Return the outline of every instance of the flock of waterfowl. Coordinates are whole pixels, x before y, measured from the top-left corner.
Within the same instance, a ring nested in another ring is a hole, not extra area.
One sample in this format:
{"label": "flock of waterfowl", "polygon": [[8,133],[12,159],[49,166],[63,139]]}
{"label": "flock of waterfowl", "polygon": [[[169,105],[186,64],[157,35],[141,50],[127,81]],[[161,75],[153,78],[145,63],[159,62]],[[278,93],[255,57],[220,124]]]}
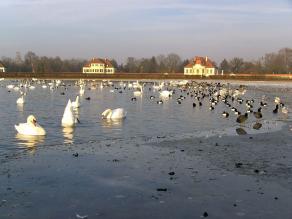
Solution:
{"label": "flock of waterfowl", "polygon": [[[197,107],[202,108],[208,99],[208,109],[213,111],[219,103],[225,105],[225,109],[222,113],[222,117],[228,118],[232,112],[236,117],[235,122],[242,124],[246,122],[250,116],[254,116],[257,122],[253,126],[254,129],[260,129],[262,125],[257,120],[263,118],[263,111],[268,110],[267,105],[274,105],[272,112],[273,114],[282,113],[288,116],[288,108],[283,101],[279,97],[275,97],[273,102],[268,103],[264,95],[261,99],[245,98],[246,86],[241,86],[235,87],[228,84],[216,83],[181,81],[147,82],[122,82],[100,81],[90,81],[78,80],[75,84],[79,89],[79,94],[73,102],[69,99],[65,108],[61,122],[62,127],[72,127],[79,123],[79,119],[73,111],[81,107],[80,100],[80,96],[84,96],[86,88],[92,90],[106,86],[110,88],[110,92],[115,92],[122,93],[127,91],[132,93],[130,101],[134,102],[145,94],[143,92],[145,89],[152,94],[147,96],[153,103],[161,104],[171,99],[175,100],[177,104],[182,104],[186,98],[192,98],[192,104],[190,107],[196,108]],[[20,93],[20,97],[16,101],[17,104],[25,104],[26,94],[35,89],[38,85],[44,89],[56,90],[62,86],[66,88],[67,84],[63,81],[59,80],[48,81],[33,79],[28,81],[17,82],[7,85],[8,92],[15,91]],[[46,135],[45,129],[38,124],[35,115],[29,115],[26,123],[21,123],[14,126],[18,133],[24,135]],[[124,119],[127,114],[126,110],[121,107],[116,109],[105,109],[101,115],[101,119]],[[60,95],[66,95],[63,91]],[[84,99],[90,100],[90,96]]]}

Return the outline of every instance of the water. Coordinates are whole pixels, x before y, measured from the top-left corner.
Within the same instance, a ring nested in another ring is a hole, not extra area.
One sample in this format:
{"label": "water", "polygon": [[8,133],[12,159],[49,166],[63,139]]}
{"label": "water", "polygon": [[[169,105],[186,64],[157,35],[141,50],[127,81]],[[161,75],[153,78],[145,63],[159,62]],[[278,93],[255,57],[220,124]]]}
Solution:
{"label": "water", "polygon": [[[74,81],[68,81],[64,83],[68,86],[60,86],[56,89],[52,90],[48,88],[44,89],[41,85],[35,84],[36,89],[32,90],[28,90],[25,98],[26,102],[23,106],[16,105],[16,100],[19,96],[19,92],[12,89],[10,93],[5,85],[12,84],[17,85],[18,81],[4,81],[0,89],[0,115],[1,119],[0,132],[0,156],[22,151],[32,147],[44,147],[53,146],[70,143],[71,144],[77,144],[89,142],[101,142],[114,139],[127,140],[133,139],[137,140],[144,140],[170,137],[175,138],[197,135],[209,135],[205,132],[216,131],[235,130],[236,125],[236,116],[231,113],[228,119],[221,117],[222,110],[230,110],[224,105],[220,103],[216,106],[214,112],[209,110],[210,103],[207,97],[203,102],[203,107],[192,108],[192,103],[196,101],[184,92],[177,89],[175,94],[169,100],[165,100],[161,106],[156,103],[159,99],[159,92],[153,90],[151,84],[146,84],[144,88],[144,92],[142,97],[137,97],[137,101],[131,101],[133,94],[133,89],[121,89],[122,93],[117,90],[112,91],[115,87],[119,87],[119,83],[115,83],[114,86],[100,88],[100,82],[92,82],[87,84],[85,94],[80,98],[81,102],[81,106],[77,113],[81,122],[74,128],[62,128],[61,124],[61,120],[65,106],[69,98],[74,101],[79,92],[79,87],[74,85]],[[290,98],[292,89],[290,85],[285,86],[281,85],[277,86],[273,84],[269,86],[255,83],[248,86],[244,98],[254,98],[256,102],[260,101],[264,94],[269,105],[264,111],[264,123],[267,122],[275,126],[281,126],[286,124],[291,120],[280,113],[276,116],[271,112],[274,106],[273,101],[275,96],[280,96],[287,106],[291,105],[292,98]],[[14,124],[25,122],[28,115],[35,114],[40,124],[47,130],[47,136],[43,137],[34,138],[19,136],[14,128]],[[123,107],[127,112],[127,119],[120,121],[107,121],[101,119],[101,113],[108,108],[118,108]],[[178,105],[176,100],[181,94],[187,98]],[[252,115],[249,120],[249,125],[253,124],[256,120]],[[234,104],[243,111],[245,105]],[[151,95],[155,96],[155,100],[149,100]],[[255,104],[255,109],[257,109],[259,103]],[[90,100],[86,100],[85,97],[90,97]],[[66,95],[60,95],[63,91]],[[262,129],[265,130],[265,124]],[[97,87],[93,87],[96,83]],[[97,89],[89,89],[91,87]]]}
{"label": "water", "polygon": [[[258,109],[258,104],[264,95],[268,105],[263,111],[263,119],[259,120],[264,126],[259,130],[252,129],[257,119],[250,115],[246,124],[236,124],[236,117],[223,103],[219,103],[213,111],[209,110],[210,101],[206,97],[202,107],[193,108],[194,99],[177,88],[174,96],[160,105],[156,103],[159,93],[149,89],[153,85],[145,84],[143,97],[137,97],[137,101],[131,101],[133,90],[111,91],[120,84],[115,82],[114,87],[99,88],[100,82],[93,82],[98,84],[95,90],[92,82],[87,82],[85,94],[81,98],[81,106],[77,114],[81,122],[74,128],[61,128],[61,119],[66,103],[70,97],[73,101],[79,93],[79,87],[75,86],[73,81],[64,81],[65,85],[54,90],[44,89],[37,83],[35,90],[28,90],[24,107],[16,106],[16,100],[19,96],[19,91],[8,92],[6,85],[20,83],[16,81],[3,81],[0,88],[0,183],[0,218],[30,219],[39,218],[78,218],[76,214],[93,218],[202,218],[205,211],[212,218],[291,218],[292,213],[289,204],[292,200],[291,141],[292,128],[291,113],[285,115],[280,112],[274,116],[272,112],[276,95],[291,109],[292,103],[292,84],[271,84],[253,83],[248,85],[244,99],[255,98],[254,108]],[[34,114],[47,132],[47,136],[34,138],[17,135],[14,124],[25,122],[28,114]],[[126,119],[121,121],[104,121],[100,116],[104,109],[122,107],[128,112]],[[245,109],[245,104],[232,103],[243,113]],[[239,136],[236,132],[238,128],[244,129],[248,134]],[[221,114],[224,109],[230,113],[230,118],[223,118]],[[181,94],[187,98],[177,105],[177,99]],[[239,83],[234,83],[231,88],[239,88]],[[156,100],[150,100],[150,95],[154,95]],[[234,164],[242,163],[240,169]]]}

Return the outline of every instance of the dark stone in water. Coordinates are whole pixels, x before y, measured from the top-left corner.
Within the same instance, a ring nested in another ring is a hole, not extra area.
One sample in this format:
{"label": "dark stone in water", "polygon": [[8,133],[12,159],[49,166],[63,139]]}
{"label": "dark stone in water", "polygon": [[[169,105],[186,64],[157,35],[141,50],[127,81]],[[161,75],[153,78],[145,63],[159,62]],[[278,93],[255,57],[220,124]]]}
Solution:
{"label": "dark stone in water", "polygon": [[167,173],[172,176],[173,175],[175,175],[175,172],[172,171],[172,172]]}
{"label": "dark stone in water", "polygon": [[262,124],[257,122],[257,124],[256,122],[253,126],[253,129],[259,130],[262,126]]}
{"label": "dark stone in water", "polygon": [[160,138],[166,138],[166,136],[157,136],[158,140]]}
{"label": "dark stone in water", "polygon": [[241,168],[243,164],[244,163],[239,162],[237,163],[235,163],[235,167],[237,168]]}
{"label": "dark stone in water", "polygon": [[256,169],[255,168],[254,173],[259,173],[259,171],[260,170]]}
{"label": "dark stone in water", "polygon": [[73,157],[78,157],[79,155],[77,152],[71,155],[75,156]]}
{"label": "dark stone in water", "polygon": [[240,135],[245,135],[248,133],[242,128],[237,128],[236,131],[237,134]]}
{"label": "dark stone in water", "polygon": [[278,197],[274,197],[275,200],[278,200]]}
{"label": "dark stone in water", "polygon": [[204,212],[203,215],[203,217],[208,217],[208,213],[206,212]]}
{"label": "dark stone in water", "polygon": [[118,159],[114,159],[111,161],[115,162],[119,162],[119,160]]}
{"label": "dark stone in water", "polygon": [[89,100],[92,98],[88,97],[84,99]]}
{"label": "dark stone in water", "polygon": [[167,188],[157,188],[157,191],[161,191],[166,192],[167,190]]}

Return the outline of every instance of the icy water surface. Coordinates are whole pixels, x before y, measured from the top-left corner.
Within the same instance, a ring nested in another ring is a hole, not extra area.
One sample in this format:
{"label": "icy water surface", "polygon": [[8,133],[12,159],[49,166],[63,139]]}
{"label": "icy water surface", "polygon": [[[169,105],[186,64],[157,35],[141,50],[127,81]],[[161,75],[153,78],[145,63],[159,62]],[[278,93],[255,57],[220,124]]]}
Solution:
{"label": "icy water surface", "polygon": [[[74,81],[66,81],[65,85],[52,90],[37,84],[35,90],[28,90],[24,107],[17,106],[16,100],[19,96],[19,91],[6,89],[7,84],[19,84],[15,81],[3,81],[0,88],[0,162],[0,218],[30,219],[39,218],[220,218],[292,218],[292,211],[290,205],[292,201],[292,133],[291,114],[273,113],[275,96],[279,96],[286,107],[292,108],[292,84],[274,84],[250,83],[246,88],[244,100],[254,98],[254,109],[259,108],[259,102],[263,97],[268,106],[263,109],[263,119],[256,120],[252,114],[244,125],[236,124],[236,115],[220,101],[211,112],[208,96],[202,102],[202,106],[198,107],[198,101],[177,87],[173,97],[158,105],[159,92],[152,89],[152,84],[145,84],[143,96],[132,102],[133,89],[114,89],[119,83],[100,89],[100,82],[88,83],[84,94],[81,98],[81,106],[78,112],[80,123],[73,129],[61,127],[61,119],[66,104],[69,98],[74,99],[79,93],[79,87],[74,86]],[[47,132],[46,137],[32,138],[17,135],[13,125],[25,121],[28,114],[34,114]],[[100,116],[104,109],[122,107],[128,112],[125,121],[103,121]],[[245,112],[245,104],[233,103],[240,111]],[[258,131],[252,127],[257,121],[263,125]],[[230,113],[229,118],[223,118],[221,114],[225,110]],[[178,104],[176,99],[181,95],[187,97]],[[233,84],[232,89],[238,88],[240,84]],[[156,96],[153,101],[149,96]],[[242,128],[247,134],[242,135]],[[193,101],[197,106],[193,108]]]}
{"label": "icy water surface", "polygon": [[[96,89],[90,89],[92,85],[87,85],[85,93],[81,98],[81,107],[77,113],[81,122],[74,129],[61,127],[61,119],[68,99],[74,100],[79,93],[79,87],[74,86],[74,82],[66,82],[67,86],[60,86],[53,90],[36,85],[35,90],[28,90],[25,99],[25,105],[17,105],[16,101],[19,96],[19,91],[6,89],[6,85],[11,84],[17,85],[16,81],[2,83],[0,90],[0,115],[1,119],[0,132],[0,152],[1,156],[5,155],[10,152],[17,152],[32,146],[39,146],[37,147],[59,145],[65,143],[84,143],[92,141],[102,141],[114,139],[146,139],[155,137],[175,136],[175,138],[189,136],[200,135],[206,135],[211,131],[220,132],[226,129],[234,133],[237,125],[235,121],[237,116],[232,113],[228,119],[223,118],[221,114],[224,110],[229,110],[222,103],[215,107],[214,111],[209,110],[210,103],[207,97],[202,101],[203,105],[200,107],[192,108],[192,102],[199,103],[185,93],[178,90],[171,99],[167,100],[161,106],[156,102],[160,100],[158,91],[149,90],[152,86],[146,84],[142,98],[137,96],[137,101],[131,101],[133,94],[133,89],[114,90],[114,87],[106,87],[100,88],[98,82]],[[273,103],[274,96],[280,96],[287,105],[291,105],[291,87],[259,86],[250,85],[244,98],[254,98],[258,103],[264,94],[268,102]],[[33,139],[27,138],[17,135],[13,125],[21,122],[25,122],[28,115],[35,114],[40,124],[47,130],[47,136]],[[270,104],[267,108],[263,110],[264,116],[263,121],[267,126],[264,125],[262,130],[269,126],[273,126],[273,128],[279,128],[283,125],[280,121],[286,123],[289,119],[282,115],[273,115],[272,110],[275,104]],[[108,108],[118,108],[123,107],[127,112],[127,118],[122,121],[106,121],[101,119],[101,113]],[[177,104],[177,98],[181,95],[187,97],[181,104]],[[233,104],[244,112],[245,105]],[[252,115],[249,121],[251,126],[256,120]],[[149,96],[155,96],[155,100],[150,100]],[[115,87],[119,87],[119,83],[115,83]],[[259,105],[255,104],[255,111]],[[86,100],[89,96],[91,100]],[[269,121],[273,123],[268,125]]]}

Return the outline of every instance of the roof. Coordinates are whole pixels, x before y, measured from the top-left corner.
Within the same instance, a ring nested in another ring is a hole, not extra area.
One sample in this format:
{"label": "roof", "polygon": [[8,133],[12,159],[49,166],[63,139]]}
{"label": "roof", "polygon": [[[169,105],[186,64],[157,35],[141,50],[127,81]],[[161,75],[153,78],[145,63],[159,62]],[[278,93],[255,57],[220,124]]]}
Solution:
{"label": "roof", "polygon": [[207,57],[203,57],[197,56],[192,60],[190,61],[188,65],[185,66],[185,68],[190,68],[197,64],[199,64],[206,67],[207,68],[214,68],[215,66],[213,62]]}
{"label": "roof", "polygon": [[87,63],[86,63],[84,67],[90,67],[92,63],[93,64],[104,64],[106,68],[107,67],[113,67],[112,63],[109,61],[111,60],[98,58],[93,58]]}

